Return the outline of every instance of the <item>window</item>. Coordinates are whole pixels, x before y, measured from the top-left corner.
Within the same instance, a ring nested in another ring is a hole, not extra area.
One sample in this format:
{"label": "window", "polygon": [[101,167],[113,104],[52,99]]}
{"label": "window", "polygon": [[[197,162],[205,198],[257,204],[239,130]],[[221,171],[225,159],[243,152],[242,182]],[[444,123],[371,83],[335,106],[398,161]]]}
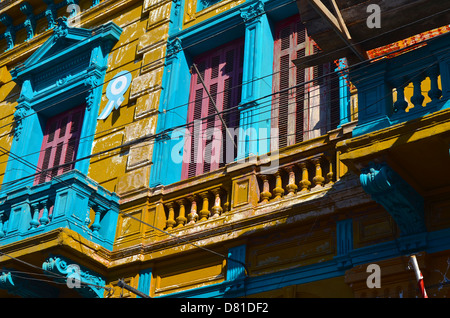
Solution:
{"label": "window", "polygon": [[35,184],[40,184],[50,180],[54,177],[73,169],[74,164],[63,165],[69,163],[75,160],[79,141],[85,106],[83,105],[70,110],[49,119],[46,124],[38,165],[38,171],[45,170],[36,176],[35,180]]}
{"label": "window", "polygon": [[321,135],[333,127],[336,128],[339,117],[339,82],[336,74],[323,76],[331,72],[331,63],[306,68],[296,67],[292,61],[305,56],[317,53],[317,48],[313,40],[308,37],[306,29],[300,21],[299,16],[295,16],[279,23],[276,28],[274,51],[274,66],[273,89],[275,93],[273,98],[272,127],[278,128],[278,149]]}
{"label": "window", "polygon": [[[237,108],[241,98],[241,92],[243,59],[244,39],[239,39],[198,57],[194,61],[198,68],[200,74],[193,73],[191,79],[190,95],[187,121],[190,135],[185,146],[184,152],[182,178],[185,179],[211,171],[223,166],[230,156],[235,158],[237,149],[227,141],[226,131],[216,111],[214,104],[219,112],[230,110],[222,115],[228,129],[232,130],[239,125],[239,112]],[[205,87],[203,85],[199,75],[204,79]],[[214,102],[210,99],[206,87]]]}

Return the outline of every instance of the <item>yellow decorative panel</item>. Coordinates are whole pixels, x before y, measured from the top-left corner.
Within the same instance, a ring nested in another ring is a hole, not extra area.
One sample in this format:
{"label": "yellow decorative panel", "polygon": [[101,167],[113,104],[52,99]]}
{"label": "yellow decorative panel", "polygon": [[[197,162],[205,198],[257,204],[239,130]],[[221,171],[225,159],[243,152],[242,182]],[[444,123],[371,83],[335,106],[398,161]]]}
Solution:
{"label": "yellow decorative panel", "polygon": [[233,183],[233,195],[234,193],[233,202],[233,207],[235,207],[249,203],[249,179],[247,178],[248,179],[238,180]]}
{"label": "yellow decorative panel", "polygon": [[366,213],[357,216],[353,219],[354,229],[354,248],[357,248],[386,241],[394,240],[397,236],[397,229],[395,223],[389,214],[381,208],[375,209],[367,209]]}
{"label": "yellow decorative panel", "polygon": [[185,260],[178,258],[170,262],[166,262],[159,264],[157,268],[154,269],[155,284],[153,284],[154,294],[164,294],[182,291],[188,289],[201,287],[206,285],[218,283],[224,281],[225,275],[225,261],[217,257],[204,255],[205,256],[193,258],[194,259]]}
{"label": "yellow decorative panel", "polygon": [[118,229],[118,233],[117,237],[118,239],[127,237],[135,235],[140,233],[142,225],[143,224],[139,221],[135,220],[134,218],[141,220],[142,216],[142,210],[136,210],[138,211],[129,212],[125,212],[129,215],[133,217],[133,218],[126,216],[122,214],[119,216]]}
{"label": "yellow decorative panel", "polygon": [[312,230],[311,227],[302,227],[286,231],[281,231],[277,234],[266,236],[266,239],[254,245],[249,245],[250,254],[251,272],[256,275],[268,273],[290,268],[306,265],[329,260],[335,255],[335,231],[328,229],[320,229]]}

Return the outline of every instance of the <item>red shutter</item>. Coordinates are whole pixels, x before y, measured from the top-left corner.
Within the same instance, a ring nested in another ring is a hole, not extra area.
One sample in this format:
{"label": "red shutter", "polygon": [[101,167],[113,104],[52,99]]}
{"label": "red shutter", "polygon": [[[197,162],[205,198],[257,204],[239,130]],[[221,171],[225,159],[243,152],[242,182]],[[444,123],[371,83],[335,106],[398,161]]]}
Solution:
{"label": "red shutter", "polygon": [[[81,131],[81,127],[83,120],[84,106],[80,106],[56,116],[48,119],[44,133],[43,144],[42,142],[41,153],[38,163],[38,171],[47,170],[36,176],[35,180],[35,184],[39,184],[50,180],[54,177],[73,169],[74,164],[69,162],[75,161]],[[63,164],[68,163],[67,166]]]}
{"label": "red shutter", "polygon": [[[224,165],[226,153],[230,148],[224,141],[226,137],[224,128],[220,119],[216,114],[216,111],[205,90],[198,75],[194,73],[191,79],[191,84],[188,115],[188,128],[192,138],[186,142],[184,154],[182,180],[191,177],[214,170]],[[221,114],[228,128],[236,128],[239,121],[239,113],[236,107],[240,101],[240,95],[242,80],[243,52],[244,43],[243,39],[239,39],[202,55],[194,60],[208,90],[214,101],[219,112],[232,108],[229,112]],[[217,128],[221,136],[213,136],[207,140],[201,136],[207,128]],[[203,119],[200,126],[195,126],[193,121]],[[234,149],[233,159],[235,156],[238,149]]]}
{"label": "red shutter", "polygon": [[290,90],[287,89],[305,81],[305,69],[295,67],[291,60],[305,56],[306,40],[307,38],[305,29],[299,19],[299,15],[283,21],[276,27],[276,35],[274,49],[274,71],[273,90],[280,93],[274,94],[273,103],[273,127],[278,129],[278,148],[282,148],[299,142],[303,140],[304,122],[304,97],[305,87],[302,85]]}

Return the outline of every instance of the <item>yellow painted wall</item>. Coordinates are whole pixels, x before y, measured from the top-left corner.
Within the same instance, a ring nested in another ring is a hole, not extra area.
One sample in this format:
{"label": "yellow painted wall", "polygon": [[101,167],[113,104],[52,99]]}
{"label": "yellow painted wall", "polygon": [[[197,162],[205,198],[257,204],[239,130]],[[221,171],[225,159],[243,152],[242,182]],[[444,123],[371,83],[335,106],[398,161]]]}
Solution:
{"label": "yellow painted wall", "polygon": [[[105,93],[108,81],[119,72],[126,70],[132,74],[132,83],[124,96],[125,99],[119,109],[113,111],[107,119],[98,121],[91,153],[98,153],[134,140],[144,135],[154,133],[156,127],[157,115],[163,70],[163,65],[171,5],[172,1],[104,1],[91,9],[91,0],[81,0],[80,5],[82,11],[79,15],[80,21],[79,27],[90,28],[112,21],[123,29],[120,39],[109,55],[108,64],[100,107],[100,113],[106,105],[107,101]],[[88,176],[107,189],[118,193],[148,186],[148,180],[152,150],[152,144],[140,144],[134,147],[108,152],[91,159]],[[14,108],[21,89],[11,81],[8,70],[25,61],[52,34],[52,30],[46,30],[47,25],[46,18],[37,21],[36,31],[33,39],[24,44],[25,36],[18,31],[14,48],[0,55],[0,67],[2,71],[0,88],[0,139],[2,147],[10,149],[12,140]],[[7,157],[0,152],[0,183],[5,172]],[[58,16],[67,16],[66,5],[58,10]],[[34,13],[42,12],[46,7],[41,3],[35,7]],[[1,40],[0,51],[6,47],[6,40]],[[13,17],[14,23],[19,20]]]}

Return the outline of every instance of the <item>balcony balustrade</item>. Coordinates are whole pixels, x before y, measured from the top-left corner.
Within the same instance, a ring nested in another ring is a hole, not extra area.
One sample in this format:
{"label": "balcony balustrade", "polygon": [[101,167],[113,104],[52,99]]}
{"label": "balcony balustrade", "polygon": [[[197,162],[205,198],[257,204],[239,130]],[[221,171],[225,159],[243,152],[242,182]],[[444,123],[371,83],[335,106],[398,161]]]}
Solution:
{"label": "balcony balustrade", "polygon": [[328,135],[306,142],[308,150],[301,151],[306,145],[299,144],[287,148],[277,155],[279,165],[271,167],[269,174],[264,168],[264,160],[257,159],[243,163],[234,163],[211,173],[185,180],[165,187],[161,190],[162,196],[157,203],[163,207],[164,221],[161,229],[172,231],[197,225],[235,213],[251,209],[256,210],[274,202],[285,202],[289,206],[289,200],[305,198],[313,194],[330,189],[336,180],[336,153],[334,149],[334,142],[327,142]]}
{"label": "balcony balustrade", "polygon": [[108,191],[76,170],[72,170],[46,183],[7,192],[4,197],[0,198],[0,244],[4,245],[64,227],[72,229],[86,238],[109,249],[112,248],[119,211],[119,197],[115,194]]}
{"label": "balcony balustrade", "polygon": [[[353,131],[353,136],[358,136],[411,120],[419,118],[446,108],[450,108],[450,52],[448,46],[450,39],[450,34],[445,34],[431,40],[420,47],[392,58],[386,58],[356,67],[350,71],[350,79],[358,90],[358,124]],[[413,89],[409,102],[406,98],[405,88],[412,85]],[[425,87],[424,81],[428,82]]]}

